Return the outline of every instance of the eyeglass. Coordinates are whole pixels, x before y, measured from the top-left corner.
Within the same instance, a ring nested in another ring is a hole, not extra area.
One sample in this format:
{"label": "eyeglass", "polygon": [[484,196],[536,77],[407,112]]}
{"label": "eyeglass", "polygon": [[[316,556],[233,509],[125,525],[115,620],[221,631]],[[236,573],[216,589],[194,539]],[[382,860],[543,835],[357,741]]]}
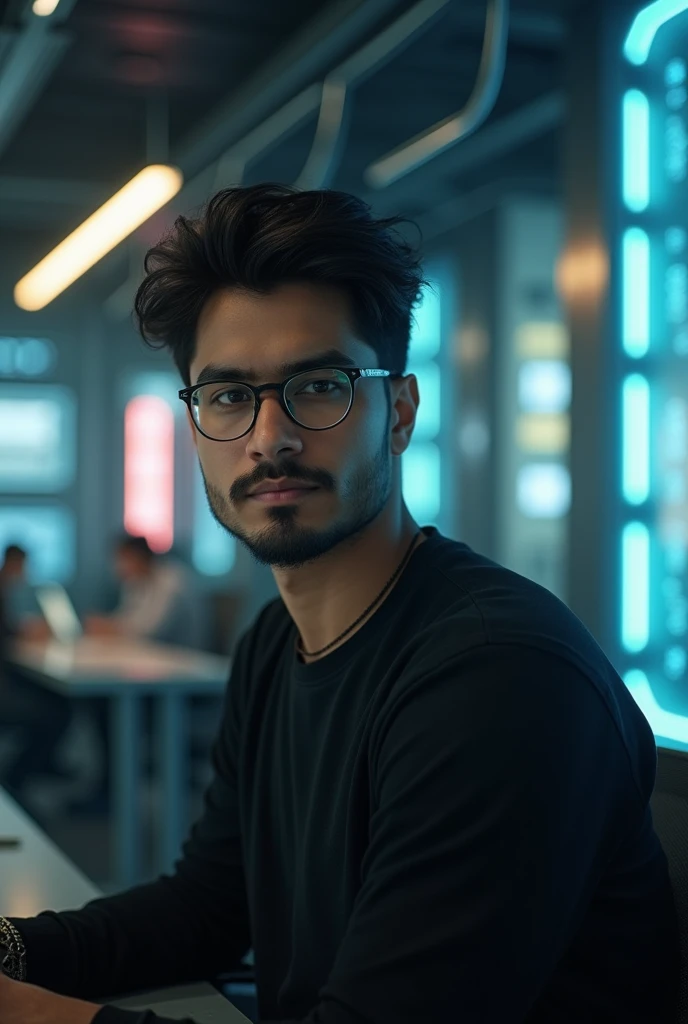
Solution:
{"label": "eyeglass", "polygon": [[178,392],[179,398],[187,404],[196,427],[208,439],[222,441],[235,440],[249,432],[255,424],[260,404],[260,394],[267,390],[277,390],[281,407],[294,422],[309,430],[329,430],[343,421],[352,408],[356,381],[361,378],[387,377],[391,379],[400,378],[403,374],[382,369],[338,368],[315,368],[292,375],[280,383],[268,383],[258,386],[224,380],[212,381],[182,389]]}

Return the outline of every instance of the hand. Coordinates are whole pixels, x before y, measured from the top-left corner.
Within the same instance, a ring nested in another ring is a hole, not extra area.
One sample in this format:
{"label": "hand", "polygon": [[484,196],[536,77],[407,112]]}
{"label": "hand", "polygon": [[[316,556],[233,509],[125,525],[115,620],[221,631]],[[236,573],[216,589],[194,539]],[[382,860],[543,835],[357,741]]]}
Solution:
{"label": "hand", "polygon": [[59,995],[33,985],[11,979],[0,971],[0,1021],[4,1024],[91,1024],[102,1006]]}
{"label": "hand", "polygon": [[122,628],[117,620],[109,616],[91,615],[86,617],[84,624],[84,634],[87,636],[105,637],[122,635]]}

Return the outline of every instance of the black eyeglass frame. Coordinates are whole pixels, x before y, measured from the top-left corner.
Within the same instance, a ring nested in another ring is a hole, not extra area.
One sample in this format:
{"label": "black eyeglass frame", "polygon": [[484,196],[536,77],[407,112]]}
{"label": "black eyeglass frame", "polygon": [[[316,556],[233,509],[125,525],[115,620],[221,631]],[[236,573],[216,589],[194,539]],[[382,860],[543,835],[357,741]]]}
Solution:
{"label": "black eyeglass frame", "polygon": [[[194,425],[201,434],[210,440],[221,442],[237,440],[249,433],[255,425],[260,408],[260,394],[267,390],[277,390],[280,406],[290,419],[303,429],[320,431],[331,429],[341,423],[348,415],[352,408],[355,396],[355,382],[361,378],[382,378],[397,379],[403,377],[403,373],[380,369],[370,369],[330,366],[303,370],[293,374],[280,383],[266,383],[258,386],[239,381],[222,378],[207,381],[179,390],[178,397],[187,405]],[[285,389],[294,378],[318,370],[335,370],[345,373],[349,378],[351,385],[351,395],[349,405],[343,416],[335,423],[327,427],[309,427],[299,422],[290,411],[285,400]],[[234,438],[214,438],[204,432],[194,417],[191,402],[194,392],[210,384],[238,384],[249,389],[253,393],[254,399],[253,417],[250,426],[241,434]]]}

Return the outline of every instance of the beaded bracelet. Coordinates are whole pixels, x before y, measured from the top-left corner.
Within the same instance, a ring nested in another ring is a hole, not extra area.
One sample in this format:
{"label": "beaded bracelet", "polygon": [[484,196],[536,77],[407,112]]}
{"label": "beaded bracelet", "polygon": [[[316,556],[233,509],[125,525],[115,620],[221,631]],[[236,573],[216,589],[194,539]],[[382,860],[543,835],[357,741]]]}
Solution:
{"label": "beaded bracelet", "polygon": [[5,950],[5,957],[0,963],[0,969],[9,977],[18,981],[26,981],[26,950],[21,936],[15,927],[5,917],[0,917],[0,950]]}

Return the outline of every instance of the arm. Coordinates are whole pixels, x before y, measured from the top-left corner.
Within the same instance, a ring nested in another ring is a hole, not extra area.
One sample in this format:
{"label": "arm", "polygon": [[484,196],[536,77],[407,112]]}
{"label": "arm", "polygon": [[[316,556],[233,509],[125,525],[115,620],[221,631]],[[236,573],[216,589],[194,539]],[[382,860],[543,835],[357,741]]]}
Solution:
{"label": "arm", "polygon": [[476,1024],[513,1024],[524,1021],[569,944],[605,864],[633,821],[642,819],[642,800],[630,784],[630,766],[611,717],[589,680],[561,659],[522,647],[486,647],[466,654],[404,689],[380,721],[372,740],[370,842],[362,864],[362,883],[343,943],[316,1007],[300,1024],[408,1024],[418,1021]]}
{"label": "arm", "polygon": [[234,758],[238,745],[238,683],[245,664],[245,637],[239,644],[225,701],[221,730],[213,752],[214,777],[206,794],[204,813],[191,832],[173,874],[114,896],[93,901],[80,910],[57,913],[49,911],[30,919],[12,919],[26,946],[27,982],[62,993],[87,998],[107,997],[209,978],[235,964],[251,945],[239,828],[239,817]]}

